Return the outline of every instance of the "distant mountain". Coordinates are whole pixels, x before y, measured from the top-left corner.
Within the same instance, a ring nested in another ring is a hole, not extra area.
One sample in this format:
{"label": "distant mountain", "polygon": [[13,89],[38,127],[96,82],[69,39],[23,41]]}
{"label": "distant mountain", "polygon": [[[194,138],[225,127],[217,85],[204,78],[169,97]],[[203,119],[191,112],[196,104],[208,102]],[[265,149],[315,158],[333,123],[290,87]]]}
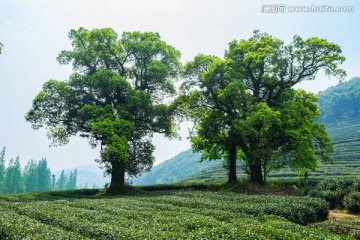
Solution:
{"label": "distant mountain", "polygon": [[141,177],[133,179],[133,185],[142,185],[161,184],[165,184],[179,181],[194,174],[217,166],[221,166],[221,161],[205,161],[199,164],[200,154],[198,153],[194,153],[193,154],[191,150],[187,150],[168,160],[152,168],[150,172],[144,173]]}
{"label": "distant mountain", "polygon": [[[105,183],[111,182],[109,177],[105,177],[103,176],[103,172],[99,167],[98,165],[82,165],[84,166],[80,166],[68,169],[65,169],[65,173],[68,174],[76,169],[77,169],[77,186],[80,188],[92,188],[94,185],[100,188],[104,187]],[[61,173],[61,171],[56,171],[52,173],[56,175],[56,179]]]}

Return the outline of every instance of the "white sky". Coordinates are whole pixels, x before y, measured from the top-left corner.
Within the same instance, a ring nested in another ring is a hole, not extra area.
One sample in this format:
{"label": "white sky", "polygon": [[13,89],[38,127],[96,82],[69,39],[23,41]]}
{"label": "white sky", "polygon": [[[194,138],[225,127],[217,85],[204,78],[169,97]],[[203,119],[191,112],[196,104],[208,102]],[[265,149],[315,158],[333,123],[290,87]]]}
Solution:
{"label": "white sky", "polygon": [[[67,146],[63,147],[50,148],[45,130],[33,131],[24,118],[25,113],[30,109],[32,100],[41,89],[42,84],[50,79],[66,80],[72,72],[71,66],[61,66],[55,59],[62,49],[71,49],[70,41],[67,37],[70,29],[82,26],[88,29],[110,27],[120,34],[124,31],[148,31],[159,32],[164,40],[182,52],[182,63],[192,60],[197,53],[212,54],[222,57],[229,41],[250,38],[254,29],[259,29],[287,42],[296,34],[305,38],[315,36],[323,38],[340,45],[347,60],[342,66],[348,73],[347,79],[360,75],[360,2],[355,0],[332,1],[284,0],[271,1],[267,0],[250,0],[246,1],[232,0],[129,0],[125,1],[119,0],[0,0],[0,41],[5,45],[0,57],[0,147],[7,146],[7,161],[19,155],[23,165],[30,159],[38,160],[43,157],[47,158],[50,167],[54,170],[83,165],[95,164],[94,159],[98,157],[98,150],[92,150],[85,139],[73,138]],[[271,3],[304,6],[316,5],[343,6],[355,6],[355,11],[351,13],[261,13],[262,5]],[[171,141],[155,135],[154,142],[157,148],[155,152],[157,164],[189,148],[189,143],[187,139],[187,125],[181,128],[182,141]],[[337,83],[336,79],[328,79],[320,74],[315,81],[303,83],[301,87],[315,93]]]}

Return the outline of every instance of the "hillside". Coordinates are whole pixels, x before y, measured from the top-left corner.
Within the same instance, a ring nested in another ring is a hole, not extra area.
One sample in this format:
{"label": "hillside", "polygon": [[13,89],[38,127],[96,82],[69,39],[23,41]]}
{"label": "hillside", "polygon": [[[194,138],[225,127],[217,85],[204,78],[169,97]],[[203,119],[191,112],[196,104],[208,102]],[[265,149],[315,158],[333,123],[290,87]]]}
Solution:
{"label": "hillside", "polygon": [[145,173],[138,178],[133,179],[133,185],[142,185],[161,184],[165,184],[179,181],[193,174],[208,170],[221,165],[220,161],[211,161],[213,162],[206,161],[202,163],[198,162],[200,158],[200,153],[194,153],[193,154],[191,150],[187,150],[164,162],[152,168],[150,172]]}
{"label": "hillside", "polygon": [[[310,180],[316,180],[327,177],[356,177],[360,175],[360,116],[359,112],[360,106],[360,78],[354,78],[348,81],[340,83],[336,86],[319,93],[319,108],[321,112],[320,120],[326,124],[327,131],[334,143],[334,153],[332,154],[335,164],[326,164],[320,165],[316,171],[309,174]],[[148,173],[144,175],[147,181],[134,181],[139,185],[162,183],[181,182],[222,182],[227,180],[227,175],[226,170],[222,168],[220,161],[198,163],[200,155],[189,150],[155,167]],[[298,174],[287,169],[283,169],[270,174],[269,179],[296,179]],[[238,162],[238,178],[247,178],[242,169],[242,163]]]}

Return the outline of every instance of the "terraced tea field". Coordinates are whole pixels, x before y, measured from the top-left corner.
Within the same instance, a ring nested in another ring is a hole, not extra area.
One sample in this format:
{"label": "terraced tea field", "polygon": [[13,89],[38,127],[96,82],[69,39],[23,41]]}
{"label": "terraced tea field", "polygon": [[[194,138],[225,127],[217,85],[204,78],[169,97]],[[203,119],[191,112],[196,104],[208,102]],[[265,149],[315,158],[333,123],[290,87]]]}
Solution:
{"label": "terraced tea field", "polygon": [[69,194],[51,193],[16,195],[0,195],[0,239],[7,239],[349,239],[324,230],[305,227],[306,224],[323,220],[328,216],[328,206],[323,200],[304,197],[296,197],[244,195],[232,193],[223,193],[184,191],[164,191],[162,192],[148,192],[136,193],[121,197],[82,196]]}
{"label": "terraced tea field", "polygon": [[[360,176],[360,117],[355,118],[325,127],[327,131],[334,143],[334,153],[332,153],[334,160],[334,164],[321,164],[316,171],[308,173],[311,181],[317,181],[325,178],[340,177],[346,177],[351,178]],[[220,165],[216,165],[192,175],[178,182],[225,182],[227,179],[227,172]],[[268,179],[273,180],[278,180],[282,181],[291,179],[296,181],[297,177],[297,173],[287,169],[282,169],[279,171],[271,172]],[[242,162],[238,162],[238,169],[237,173],[239,178],[247,179],[247,176],[242,169]]]}

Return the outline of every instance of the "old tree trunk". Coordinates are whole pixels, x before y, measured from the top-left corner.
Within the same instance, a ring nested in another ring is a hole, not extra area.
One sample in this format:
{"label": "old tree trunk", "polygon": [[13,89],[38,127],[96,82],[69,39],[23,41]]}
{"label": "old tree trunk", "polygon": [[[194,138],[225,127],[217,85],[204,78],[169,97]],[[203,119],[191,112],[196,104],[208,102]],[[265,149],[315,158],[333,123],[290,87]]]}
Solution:
{"label": "old tree trunk", "polygon": [[107,189],[107,193],[112,195],[116,195],[125,193],[126,192],[125,179],[125,167],[124,163],[120,162],[115,162],[111,163],[111,180],[109,188]]}
{"label": "old tree trunk", "polygon": [[232,183],[237,182],[236,169],[236,163],[237,159],[236,152],[236,146],[230,146],[229,151],[229,164],[228,179],[228,183]]}

